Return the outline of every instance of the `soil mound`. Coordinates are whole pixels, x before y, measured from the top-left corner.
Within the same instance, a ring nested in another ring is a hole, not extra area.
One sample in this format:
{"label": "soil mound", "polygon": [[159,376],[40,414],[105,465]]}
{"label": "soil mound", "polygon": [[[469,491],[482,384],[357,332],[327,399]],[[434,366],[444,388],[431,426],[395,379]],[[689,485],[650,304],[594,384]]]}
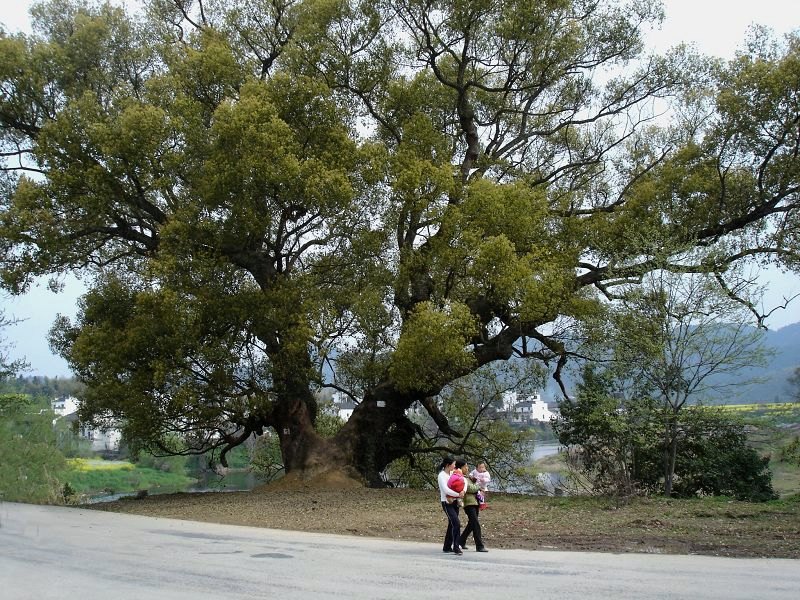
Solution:
{"label": "soil mound", "polygon": [[280,478],[256,487],[252,491],[252,493],[264,493],[321,490],[346,490],[361,489],[365,487],[363,480],[343,470],[329,470],[317,473],[301,472],[294,472],[287,474]]}

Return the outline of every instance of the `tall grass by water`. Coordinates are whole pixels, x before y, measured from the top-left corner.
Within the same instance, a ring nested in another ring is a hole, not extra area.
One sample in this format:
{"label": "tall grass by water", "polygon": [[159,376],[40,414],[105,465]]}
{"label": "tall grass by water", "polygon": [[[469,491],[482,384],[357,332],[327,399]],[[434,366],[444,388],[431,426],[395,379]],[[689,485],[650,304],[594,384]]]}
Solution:
{"label": "tall grass by water", "polygon": [[195,479],[184,474],[168,472],[136,465],[127,461],[109,461],[97,459],[72,459],[68,461],[69,469],[65,478],[74,492],[83,496],[126,493],[142,490],[153,492],[164,491],[178,491],[193,483]]}

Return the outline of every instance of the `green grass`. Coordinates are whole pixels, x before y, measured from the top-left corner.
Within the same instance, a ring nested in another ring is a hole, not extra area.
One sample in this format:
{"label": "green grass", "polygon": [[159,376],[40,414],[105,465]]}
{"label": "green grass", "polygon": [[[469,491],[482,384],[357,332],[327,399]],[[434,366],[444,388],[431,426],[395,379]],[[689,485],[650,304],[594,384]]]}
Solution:
{"label": "green grass", "polygon": [[723,411],[734,413],[742,418],[747,422],[752,422],[767,423],[788,425],[800,423],[800,403],[771,403],[769,404],[748,404],[724,405],[717,407]]}
{"label": "green grass", "polygon": [[187,476],[144,467],[140,467],[126,461],[105,461],[76,459],[69,461],[69,470],[66,475],[65,479],[76,493],[83,495],[93,495],[123,493],[132,492],[144,489],[151,491],[177,491],[194,482],[193,478]]}

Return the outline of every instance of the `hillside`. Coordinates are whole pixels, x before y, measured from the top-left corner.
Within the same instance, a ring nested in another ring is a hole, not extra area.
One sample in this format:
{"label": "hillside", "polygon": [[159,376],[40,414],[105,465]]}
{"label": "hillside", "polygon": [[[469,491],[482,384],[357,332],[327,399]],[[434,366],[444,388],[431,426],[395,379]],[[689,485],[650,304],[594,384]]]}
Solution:
{"label": "hillside", "polygon": [[[716,394],[710,399],[727,404],[783,402],[792,400],[788,380],[794,369],[800,366],[800,323],[795,323],[779,329],[766,331],[764,339],[764,347],[773,354],[764,368],[756,368],[744,369],[735,374],[715,377],[715,384],[725,386],[725,390]],[[561,395],[554,381],[550,381],[543,395],[545,400],[552,403]],[[568,373],[564,379],[568,390],[574,390],[576,382],[576,373]],[[760,380],[753,383],[745,383],[753,380]]]}

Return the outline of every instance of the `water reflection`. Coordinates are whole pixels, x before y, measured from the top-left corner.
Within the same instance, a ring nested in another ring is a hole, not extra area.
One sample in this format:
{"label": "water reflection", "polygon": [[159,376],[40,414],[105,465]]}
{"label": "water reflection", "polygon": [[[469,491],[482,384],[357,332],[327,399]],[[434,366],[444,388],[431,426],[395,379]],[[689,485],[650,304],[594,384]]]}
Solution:
{"label": "water reflection", "polygon": [[[533,477],[520,477],[519,480],[510,482],[503,490],[512,493],[535,495],[562,495],[564,492],[564,480],[561,474],[556,472],[542,472]],[[555,442],[545,443],[535,445],[534,449],[530,456],[530,464],[548,456],[554,455],[560,452],[562,447],[559,443]]]}
{"label": "water reflection", "polygon": [[531,460],[535,461],[548,456],[556,454],[560,451],[561,445],[557,442],[553,442],[549,443],[535,444],[534,450],[531,456]]}

